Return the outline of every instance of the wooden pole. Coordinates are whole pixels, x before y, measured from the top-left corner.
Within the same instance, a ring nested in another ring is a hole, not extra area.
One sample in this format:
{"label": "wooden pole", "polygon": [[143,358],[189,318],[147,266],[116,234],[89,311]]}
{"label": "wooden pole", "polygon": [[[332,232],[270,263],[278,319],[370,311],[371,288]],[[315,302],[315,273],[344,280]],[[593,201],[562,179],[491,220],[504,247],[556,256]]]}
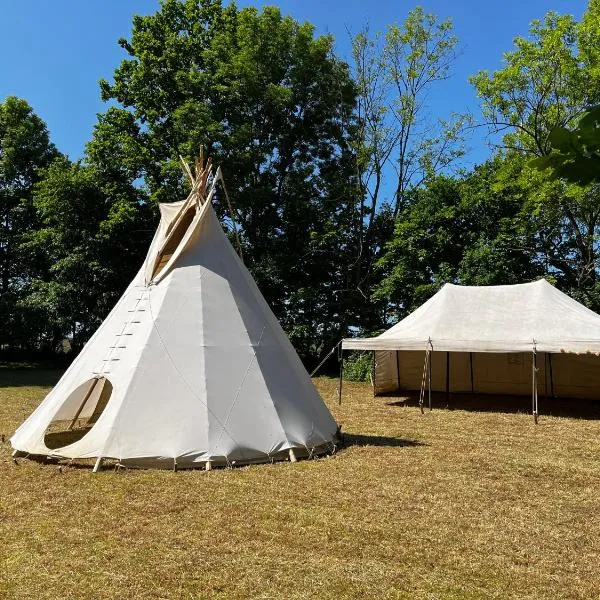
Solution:
{"label": "wooden pole", "polygon": [[400,351],[396,350],[396,360],[397,372],[397,376],[398,390],[400,390],[400,373],[399,356],[399,352]]}
{"label": "wooden pole", "polygon": [[428,396],[429,410],[432,411],[432,398],[431,389],[432,377],[431,372],[432,374],[432,362],[433,354],[431,350],[429,353],[429,362],[428,385]]}
{"label": "wooden pole", "polygon": [[376,361],[376,352],[374,349],[372,352],[371,368],[372,370],[371,377],[373,388],[373,394],[375,398],[375,383]]}
{"label": "wooden pole", "polygon": [[341,405],[342,395],[343,370],[343,348],[340,348],[340,369],[339,376],[338,397],[338,405]]}
{"label": "wooden pole", "polygon": [[549,362],[550,382],[551,398],[556,398],[554,387],[553,376],[552,356],[550,352],[548,355]]}
{"label": "wooden pole", "polygon": [[471,388],[471,392],[474,393],[474,378],[473,357],[473,353],[471,352],[469,353],[470,359],[470,370]]}
{"label": "wooden pole", "polygon": [[429,348],[427,347],[425,351],[424,365],[423,370],[420,393],[419,398],[419,407],[422,415],[424,413],[423,405],[426,383],[427,379],[427,375],[429,367]]}
{"label": "wooden pole", "polygon": [[103,460],[101,456],[99,457],[98,457],[93,469],[94,474],[95,473],[98,472],[101,466],[102,460]]}
{"label": "wooden pole", "polygon": [[449,405],[450,393],[450,353],[446,351],[446,404]]}
{"label": "wooden pole", "polygon": [[538,420],[538,414],[537,381],[537,352],[534,344],[532,355],[532,411],[534,419],[534,422],[537,426]]}
{"label": "wooden pole", "polygon": [[546,351],[544,354],[544,397],[547,401],[549,397],[548,392],[548,357],[549,355]]}
{"label": "wooden pole", "polygon": [[96,378],[91,380],[91,384],[87,391],[68,428],[70,430],[72,430],[74,425],[78,419],[86,404],[97,384],[100,380]]}

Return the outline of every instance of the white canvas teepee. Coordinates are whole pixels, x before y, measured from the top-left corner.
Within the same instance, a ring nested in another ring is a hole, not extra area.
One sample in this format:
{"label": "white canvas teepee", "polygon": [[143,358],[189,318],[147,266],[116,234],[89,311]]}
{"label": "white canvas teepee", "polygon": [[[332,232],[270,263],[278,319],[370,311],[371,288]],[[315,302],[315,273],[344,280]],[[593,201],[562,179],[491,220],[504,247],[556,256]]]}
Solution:
{"label": "white canvas teepee", "polygon": [[220,171],[208,186],[210,163],[192,178],[193,190],[184,202],[160,205],[161,219],[144,264],[123,296],[52,391],[10,439],[15,453],[73,458],[96,458],[96,469],[103,458],[117,459],[123,465],[173,468],[263,462],[289,456],[307,455],[333,448],[338,427],[314,387],[289,340],[222,230],[211,204]]}

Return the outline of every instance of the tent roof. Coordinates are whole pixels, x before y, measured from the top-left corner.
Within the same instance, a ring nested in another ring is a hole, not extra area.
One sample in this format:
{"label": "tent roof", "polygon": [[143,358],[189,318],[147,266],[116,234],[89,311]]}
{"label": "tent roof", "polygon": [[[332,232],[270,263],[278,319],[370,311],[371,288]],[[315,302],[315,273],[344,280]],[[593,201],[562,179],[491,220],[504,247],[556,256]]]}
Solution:
{"label": "tent roof", "polygon": [[425,350],[431,340],[432,350],[466,352],[518,352],[531,351],[535,345],[538,351],[579,353],[600,352],[600,316],[555,288],[542,278],[536,282],[514,285],[490,286],[462,286],[447,284],[436,294],[412,313],[381,335],[373,338],[351,338],[343,340],[343,349],[380,350]]}

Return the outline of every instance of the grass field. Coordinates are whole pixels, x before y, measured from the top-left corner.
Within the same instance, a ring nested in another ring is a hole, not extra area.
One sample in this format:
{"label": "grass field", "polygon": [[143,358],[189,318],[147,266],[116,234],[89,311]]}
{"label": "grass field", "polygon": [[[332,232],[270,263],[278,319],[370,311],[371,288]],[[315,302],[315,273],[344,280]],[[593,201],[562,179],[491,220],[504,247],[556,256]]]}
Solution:
{"label": "grass field", "polygon": [[320,378],[315,383],[347,435],[347,445],[331,458],[206,472],[108,471],[93,475],[90,469],[39,464],[22,458],[14,465],[8,438],[56,380],[58,372],[1,369],[0,374],[0,434],[7,436],[0,446],[0,597],[12,599],[203,598],[376,599],[600,598],[600,420],[543,416],[537,428],[527,414],[466,410],[435,410],[422,416],[415,406],[401,406],[394,398],[374,399],[367,384],[345,384],[343,406],[336,406],[336,381]]}

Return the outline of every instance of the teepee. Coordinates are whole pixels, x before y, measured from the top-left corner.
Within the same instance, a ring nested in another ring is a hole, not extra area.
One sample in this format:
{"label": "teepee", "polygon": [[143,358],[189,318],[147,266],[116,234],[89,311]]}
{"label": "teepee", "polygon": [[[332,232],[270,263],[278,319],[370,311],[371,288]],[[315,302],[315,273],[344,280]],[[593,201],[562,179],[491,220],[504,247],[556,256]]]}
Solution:
{"label": "teepee", "polygon": [[202,157],[196,164],[196,174],[184,163],[193,188],[186,201],[160,205],[161,220],[142,267],[114,308],[54,388],[10,439],[16,455],[37,455],[75,459],[96,459],[94,471],[105,458],[126,466],[178,468],[211,467],[308,456],[334,448],[337,427],[292,346],[246,268],[234,250],[219,223],[211,203],[217,183],[222,180],[220,169],[212,176],[210,158],[205,165]]}

